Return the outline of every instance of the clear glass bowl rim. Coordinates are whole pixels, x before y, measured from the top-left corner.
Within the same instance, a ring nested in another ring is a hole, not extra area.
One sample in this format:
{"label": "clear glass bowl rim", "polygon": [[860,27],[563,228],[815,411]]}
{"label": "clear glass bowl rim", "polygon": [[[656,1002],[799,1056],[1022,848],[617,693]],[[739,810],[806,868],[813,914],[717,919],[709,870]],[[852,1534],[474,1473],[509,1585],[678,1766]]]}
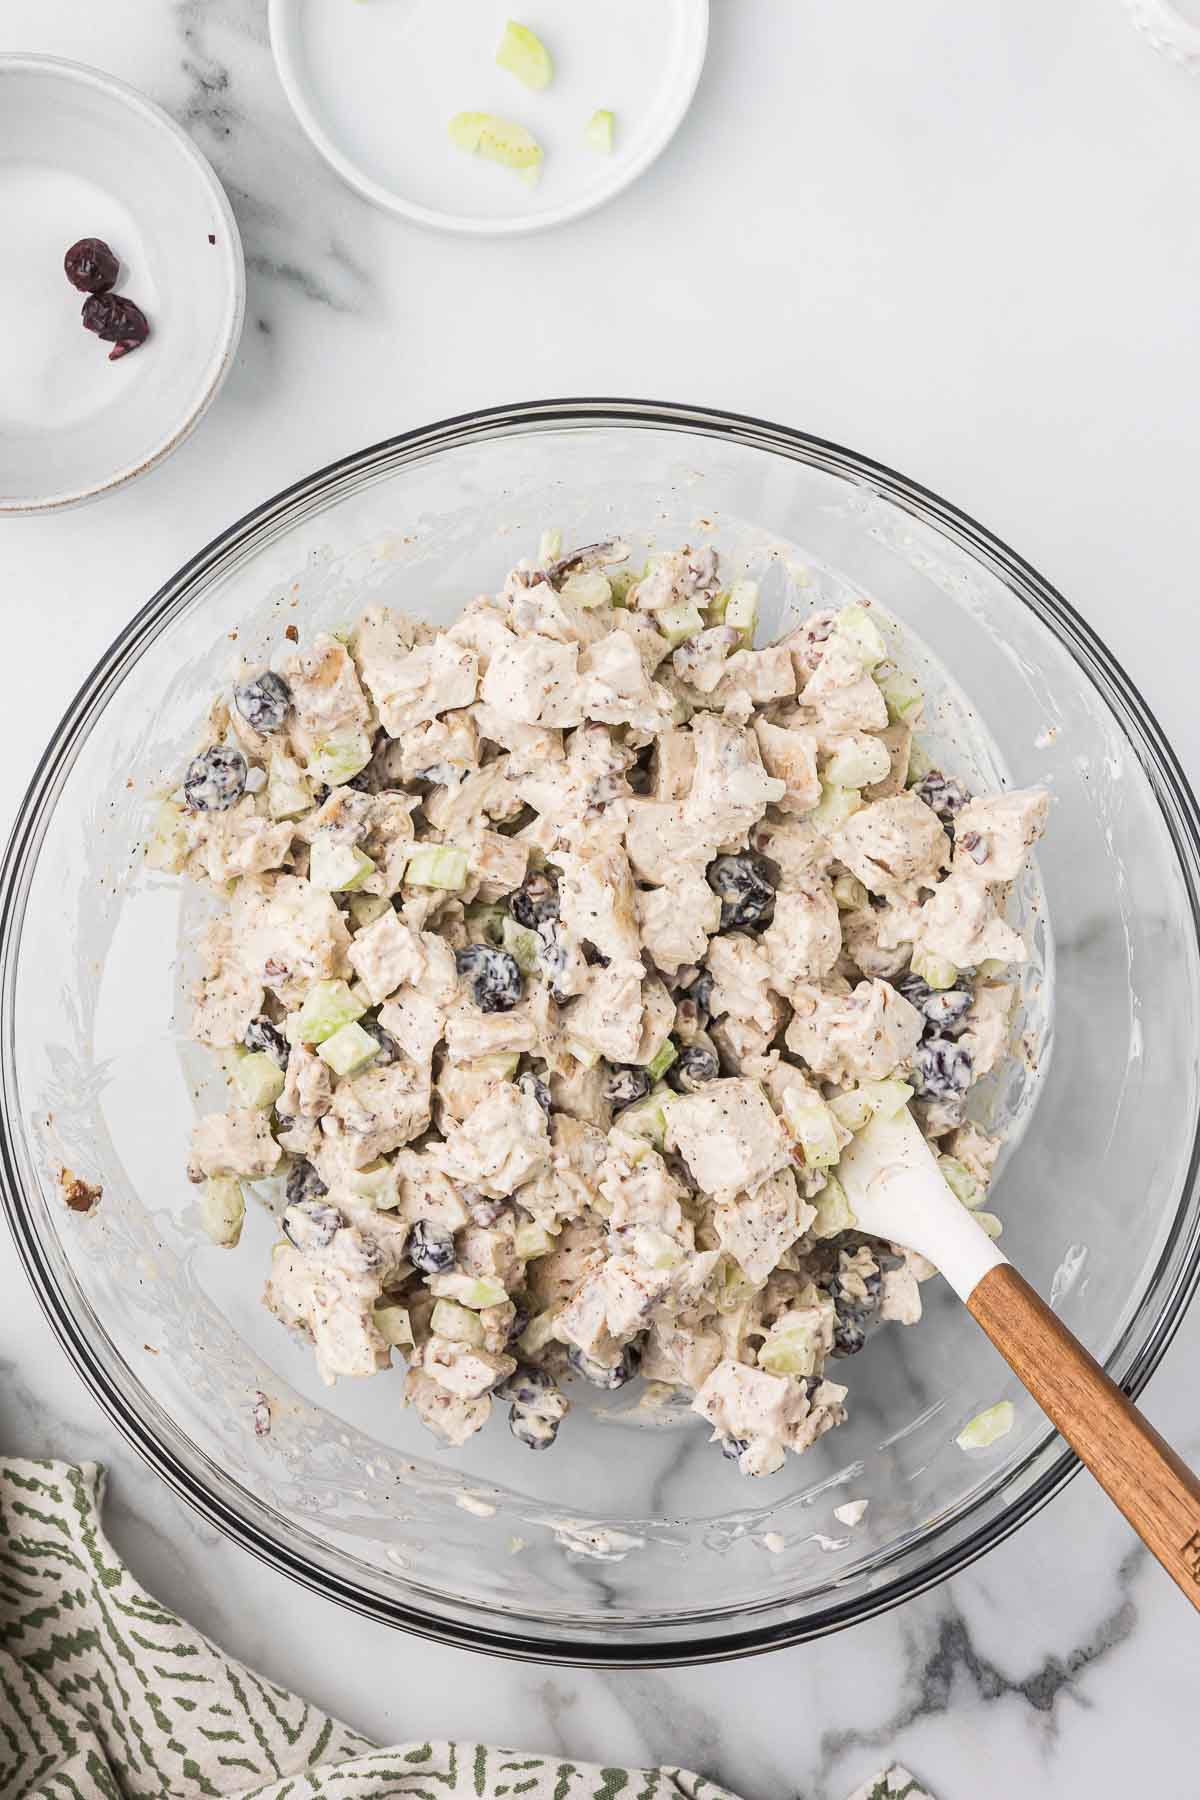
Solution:
{"label": "clear glass bowl rim", "polygon": [[[618,1643],[571,1635],[566,1621],[559,1641],[424,1611],[313,1562],[262,1530],[152,1428],[129,1402],[94,1339],[68,1305],[20,1176],[22,1134],[14,1079],[16,969],[25,907],[40,842],[58,795],[92,725],[133,663],[223,561],[235,562],[283,525],[299,523],[329,500],[415,458],[528,430],[663,429],[740,442],[858,483],[940,532],[996,573],[1062,645],[1106,703],[1148,774],[1173,847],[1200,943],[1200,807],[1178,760],[1138,689],[1080,615],[1030,564],[970,516],[913,480],[864,455],[800,430],[724,410],[634,399],[569,397],[478,409],[402,433],[338,459],[275,494],[238,519],[181,567],[125,626],[77,692],[38,763],[14,823],[0,868],[0,1196],[23,1266],[52,1329],[83,1382],[117,1430],[155,1472],[208,1522],[270,1566],[362,1615],[436,1641],[518,1660],[579,1666],[652,1667],[723,1661],[810,1640],[885,1612],[955,1574],[1009,1536],[1051,1499],[1082,1466],[1050,1426],[1002,1485],[1023,1488],[990,1518],[946,1547],[937,1542],[958,1519],[930,1529],[921,1562],[847,1598],[831,1590],[825,1603],[800,1619],[752,1622],[742,1632],[708,1637],[701,1618],[694,1638]],[[1135,1399],[1159,1364],[1200,1281],[1200,1126],[1197,1120],[1179,1204],[1152,1276],[1106,1366],[1128,1395]],[[996,1489],[986,1489],[971,1510],[995,1501]]]}

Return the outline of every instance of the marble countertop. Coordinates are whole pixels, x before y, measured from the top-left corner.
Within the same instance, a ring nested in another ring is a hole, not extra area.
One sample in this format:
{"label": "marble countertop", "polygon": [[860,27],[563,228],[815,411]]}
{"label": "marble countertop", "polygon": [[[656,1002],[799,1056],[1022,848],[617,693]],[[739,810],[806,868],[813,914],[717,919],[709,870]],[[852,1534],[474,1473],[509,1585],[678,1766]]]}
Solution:
{"label": "marble countertop", "polygon": [[[225,181],[245,238],[250,290],[244,343],[233,375],[201,429],[161,469],[94,508],[0,525],[0,605],[8,666],[33,672],[6,690],[0,826],[6,829],[47,734],[78,682],[133,610],[208,537],[273,490],[340,454],[426,420],[517,397],[618,393],[714,404],[792,422],[892,463],[974,513],[1022,551],[1087,615],[1143,690],[1193,774],[1200,774],[1197,452],[1200,86],[1147,48],[1116,0],[906,0],[714,0],[710,58],[693,111],[671,150],[635,189],[598,214],[554,234],[494,245],[431,235],[379,214],[337,184],[294,125],[272,70],[263,0],[104,0],[10,0],[0,48],[48,51],[99,65],[143,88],[186,125]],[[118,1545],[153,1590],[237,1654],[379,1738],[489,1735],[597,1761],[680,1761],[748,1796],[834,1800],[890,1757],[900,1757],[946,1800],[1194,1790],[1189,1731],[1200,1665],[1195,1617],[1084,1477],[1017,1536],[951,1584],[849,1634],[763,1660],[689,1672],[596,1674],[509,1666],[414,1642],[336,1610],[258,1565],[194,1518],[119,1442],[65,1363],[0,1235],[0,1434],[13,1452],[101,1459],[113,1472],[109,1519]],[[1198,1462],[1200,1313],[1194,1309],[1145,1396],[1148,1415]]]}

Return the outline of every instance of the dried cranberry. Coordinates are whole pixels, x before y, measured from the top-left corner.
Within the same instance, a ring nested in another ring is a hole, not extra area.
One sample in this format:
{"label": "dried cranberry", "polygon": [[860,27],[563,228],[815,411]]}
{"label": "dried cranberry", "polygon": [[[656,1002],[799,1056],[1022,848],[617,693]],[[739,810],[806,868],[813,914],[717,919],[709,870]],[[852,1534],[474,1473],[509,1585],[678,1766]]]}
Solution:
{"label": "dried cranberry", "polygon": [[95,333],[103,340],[115,344],[108,360],[116,360],[140,346],[149,335],[149,324],[139,307],[124,296],[108,292],[90,295],[84,303],[81,316],[84,327]]}
{"label": "dried cranberry", "polygon": [[119,272],[119,261],[104,240],[92,237],[79,240],[69,248],[64,257],[64,269],[68,280],[77,290],[91,294],[102,293],[114,286]]}

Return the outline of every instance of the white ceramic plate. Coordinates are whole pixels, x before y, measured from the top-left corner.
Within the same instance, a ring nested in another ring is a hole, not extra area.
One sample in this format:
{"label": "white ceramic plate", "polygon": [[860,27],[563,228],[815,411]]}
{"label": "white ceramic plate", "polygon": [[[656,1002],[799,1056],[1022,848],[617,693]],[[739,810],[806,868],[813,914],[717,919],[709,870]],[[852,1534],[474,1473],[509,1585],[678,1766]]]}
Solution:
{"label": "white ceramic plate", "polygon": [[[708,30],[708,0],[473,0],[470,6],[439,0],[270,0],[271,40],[280,77],[298,119],[315,146],[344,180],[381,206],[426,225],[475,234],[518,234],[548,227],[589,212],[633,182],[663,150],[688,110],[703,64]],[[542,180],[532,189],[515,173],[454,148],[447,135],[448,120],[461,110],[494,112],[528,127],[546,151]],[[495,64],[495,53],[509,16],[541,35],[555,61],[555,80],[536,94]],[[599,108],[616,114],[614,150],[606,156],[585,143],[584,126]]]}
{"label": "white ceramic plate", "polygon": [[[238,344],[244,309],[244,267],[238,231],[225,194],[207,162],[168,116],[136,91],[98,71],[44,56],[0,55],[0,460],[0,514],[44,511],[102,495],[162,460],[191,430],[221,386]],[[70,244],[89,235],[105,239],[122,263],[115,290],[139,304],[152,329],[146,343],[114,363],[107,359],[112,347],[81,327],[84,298],[65,278],[62,259]]]}

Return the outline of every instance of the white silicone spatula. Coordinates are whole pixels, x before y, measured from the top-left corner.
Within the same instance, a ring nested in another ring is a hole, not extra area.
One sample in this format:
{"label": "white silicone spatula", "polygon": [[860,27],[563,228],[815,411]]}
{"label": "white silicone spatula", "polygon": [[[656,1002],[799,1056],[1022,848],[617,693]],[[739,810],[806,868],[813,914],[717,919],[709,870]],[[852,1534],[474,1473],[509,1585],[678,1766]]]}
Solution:
{"label": "white silicone spatula", "polygon": [[837,1169],[861,1230],[918,1251],[939,1269],[1025,1386],[1184,1593],[1200,1610],[1200,1482],[1011,1264],[948,1187],[928,1145],[907,1109],[889,1119],[877,1117],[846,1148]]}

